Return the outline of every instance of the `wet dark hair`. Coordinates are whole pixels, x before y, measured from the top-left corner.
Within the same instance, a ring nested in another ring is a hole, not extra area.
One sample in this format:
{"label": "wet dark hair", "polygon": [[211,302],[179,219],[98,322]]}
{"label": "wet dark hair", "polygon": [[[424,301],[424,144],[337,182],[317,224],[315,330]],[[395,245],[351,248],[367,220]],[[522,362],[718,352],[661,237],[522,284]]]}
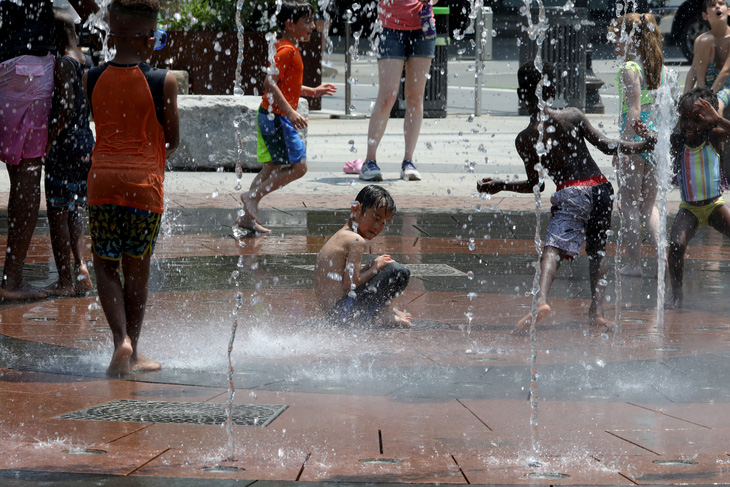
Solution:
{"label": "wet dark hair", "polygon": [[277,16],[277,26],[280,31],[284,32],[286,28],[286,22],[291,21],[294,23],[298,22],[301,18],[314,15],[314,9],[306,0],[283,0],[280,10]]}
{"label": "wet dark hair", "polygon": [[555,97],[556,93],[556,84],[557,80],[554,66],[548,62],[543,62],[542,72],[538,70],[533,61],[528,61],[520,66],[517,73],[518,79],[518,98],[525,103],[525,107],[532,113],[538,110],[538,100],[535,94],[535,91],[540,81],[546,76],[550,84],[543,84],[542,96],[543,102]]}
{"label": "wet dark hair", "polygon": [[159,0],[113,0],[109,9],[109,13],[110,17],[115,17],[119,15],[125,15],[156,22],[161,8]]}
{"label": "wet dark hair", "polygon": [[385,208],[388,213],[395,214],[396,210],[396,205],[389,192],[381,186],[373,185],[367,185],[357,194],[356,201],[361,204],[361,209],[363,212],[370,208]]}
{"label": "wet dark hair", "polygon": [[685,103],[689,103],[693,105],[700,99],[703,99],[707,101],[717,110],[719,109],[719,103],[717,97],[714,93],[711,88],[704,86],[706,87],[697,87],[686,93],[681,96],[677,104],[677,110]]}
{"label": "wet dark hair", "polygon": [[68,48],[75,39],[77,35],[73,18],[69,12],[61,8],[53,7],[55,30],[55,45],[59,56],[63,56]]}
{"label": "wet dark hair", "polygon": [[703,0],[702,3],[702,12],[706,12],[707,10],[707,9],[714,0]]}

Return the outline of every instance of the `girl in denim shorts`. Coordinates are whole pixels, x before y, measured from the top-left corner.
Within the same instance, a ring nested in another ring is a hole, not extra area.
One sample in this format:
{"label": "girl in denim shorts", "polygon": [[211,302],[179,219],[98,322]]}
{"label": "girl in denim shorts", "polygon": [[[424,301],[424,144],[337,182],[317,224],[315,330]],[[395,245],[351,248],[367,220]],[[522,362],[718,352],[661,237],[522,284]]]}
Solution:
{"label": "girl in denim shorts", "polygon": [[419,135],[423,117],[423,103],[426,80],[435,51],[435,32],[431,5],[437,2],[433,0],[380,0],[378,10],[383,29],[379,37],[377,50],[378,56],[379,89],[377,99],[369,122],[366,160],[360,172],[360,179],[368,181],[382,181],[382,173],[376,161],[376,151],[387,126],[391,110],[396,100],[404,67],[405,73],[404,94],[406,105],[404,124],[405,148],[400,175],[402,179],[412,181],[420,180],[421,176],[413,163],[413,156]]}

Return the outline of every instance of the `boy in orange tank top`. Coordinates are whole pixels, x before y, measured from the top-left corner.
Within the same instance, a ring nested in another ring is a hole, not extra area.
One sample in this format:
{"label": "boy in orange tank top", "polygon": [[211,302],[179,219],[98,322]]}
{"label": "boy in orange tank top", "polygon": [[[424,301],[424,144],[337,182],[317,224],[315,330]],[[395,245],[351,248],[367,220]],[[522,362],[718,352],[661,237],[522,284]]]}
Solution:
{"label": "boy in orange tank top", "polygon": [[[106,374],[113,376],[123,376],[132,371],[142,372],[160,370],[161,364],[138,353],[138,344],[147,301],[151,259],[159,229],[164,206],[163,185],[166,158],[176,149],[179,139],[179,121],[177,105],[177,84],[173,75],[165,70],[155,69],[144,63],[155,49],[163,46],[167,34],[157,29],[157,18],[160,8],[159,0],[113,0],[109,12],[110,35],[117,52],[114,59],[86,73],[83,79],[85,91],[95,120],[97,138],[88,179],[89,226],[92,240],[93,258],[99,298],[113,336],[114,351]],[[120,262],[124,279],[123,284],[119,271]]]}
{"label": "boy in orange tank top", "polygon": [[265,90],[257,118],[258,141],[257,146],[258,161],[264,166],[251,183],[249,190],[241,195],[242,208],[236,221],[238,227],[254,234],[270,233],[272,231],[260,224],[258,213],[258,204],[264,196],[302,177],[307,171],[305,146],[297,131],[307,127],[307,120],[296,111],[300,96],[319,97],[335,93],[336,89],[334,85],[327,83],[314,88],[303,86],[303,62],[298,46],[299,42],[308,42],[315,27],[312,5],[303,0],[284,0],[277,16],[277,25],[284,35],[276,44],[275,73],[267,75],[264,85]]}

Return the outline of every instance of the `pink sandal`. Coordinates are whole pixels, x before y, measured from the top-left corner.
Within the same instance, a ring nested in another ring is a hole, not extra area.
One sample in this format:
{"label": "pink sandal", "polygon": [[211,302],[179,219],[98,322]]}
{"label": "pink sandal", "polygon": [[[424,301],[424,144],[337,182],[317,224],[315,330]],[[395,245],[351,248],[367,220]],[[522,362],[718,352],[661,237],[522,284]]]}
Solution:
{"label": "pink sandal", "polygon": [[344,173],[349,174],[359,174],[364,163],[363,159],[358,159],[346,162],[343,168]]}

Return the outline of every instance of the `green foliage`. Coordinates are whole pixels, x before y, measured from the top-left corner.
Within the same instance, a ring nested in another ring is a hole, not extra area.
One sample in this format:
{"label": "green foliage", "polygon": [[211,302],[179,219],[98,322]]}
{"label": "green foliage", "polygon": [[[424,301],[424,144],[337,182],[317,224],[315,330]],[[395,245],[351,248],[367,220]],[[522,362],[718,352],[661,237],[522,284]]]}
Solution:
{"label": "green foliage", "polygon": [[[171,0],[168,5],[162,23],[167,30],[174,31],[201,31],[205,30],[214,31],[236,31],[236,11],[238,0]],[[275,0],[243,0],[241,15],[241,20],[245,31],[265,31],[269,27],[268,18],[274,12],[276,5]],[[312,1],[316,9],[316,0]]]}

